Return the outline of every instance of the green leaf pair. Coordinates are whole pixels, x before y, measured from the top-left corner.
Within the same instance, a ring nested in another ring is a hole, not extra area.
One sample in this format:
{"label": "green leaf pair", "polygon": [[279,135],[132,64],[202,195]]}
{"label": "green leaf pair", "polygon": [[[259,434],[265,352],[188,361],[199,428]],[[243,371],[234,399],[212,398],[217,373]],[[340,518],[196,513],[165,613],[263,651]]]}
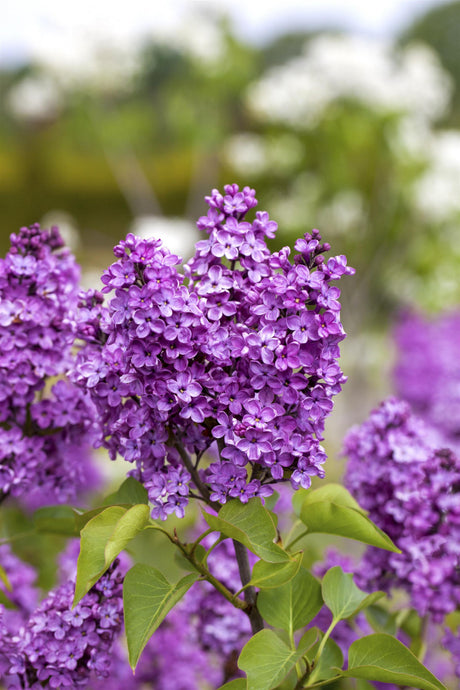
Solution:
{"label": "green leaf pair", "polygon": [[78,558],[75,594],[73,605],[75,606],[104,573],[121,551],[127,546],[129,542],[147,526],[150,516],[150,511],[148,505],[140,504],[131,507],[113,506],[104,509],[89,520],[81,531],[80,553]]}

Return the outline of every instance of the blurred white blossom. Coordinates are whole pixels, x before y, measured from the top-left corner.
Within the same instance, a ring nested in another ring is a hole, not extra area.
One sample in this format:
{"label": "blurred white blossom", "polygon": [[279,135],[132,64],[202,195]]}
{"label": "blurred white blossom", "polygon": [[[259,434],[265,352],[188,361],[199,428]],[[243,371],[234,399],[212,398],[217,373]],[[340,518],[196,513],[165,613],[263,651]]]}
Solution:
{"label": "blurred white blossom", "polygon": [[268,168],[268,161],[265,138],[259,135],[250,133],[241,133],[235,135],[228,140],[225,147],[225,157],[238,175],[257,175],[263,173]]}
{"label": "blurred white blossom", "polygon": [[34,120],[38,121],[43,120],[54,119],[59,113],[62,103],[62,97],[59,89],[52,76],[41,74],[39,75],[26,77],[10,88],[6,97],[6,103],[8,108],[13,115],[19,119],[24,120]]}
{"label": "blurred white blossom", "polygon": [[321,191],[321,184],[319,178],[312,173],[305,172],[295,178],[289,190],[286,190],[278,196],[273,196],[271,199],[272,216],[276,218],[280,225],[287,230],[294,230],[304,226],[305,231],[310,230],[317,221],[317,210],[319,203]]}
{"label": "blurred white blossom", "polygon": [[318,225],[328,234],[343,234],[352,232],[356,235],[359,229],[363,226],[365,219],[364,201],[362,195],[356,190],[351,189],[349,190],[344,189],[337,193],[330,202],[318,209]]}
{"label": "blurred white blossom", "polygon": [[455,214],[460,214],[460,131],[447,130],[433,133],[431,139],[426,142],[427,169],[417,182],[414,188],[414,205],[422,216],[427,220],[433,222],[443,222],[449,220]]}
{"label": "blurred white blossom", "polygon": [[301,144],[295,135],[287,133],[271,137],[250,133],[241,133],[235,135],[228,140],[225,149],[225,157],[236,173],[240,175],[258,175],[264,173],[288,173],[301,162],[303,153]]}
{"label": "blurred white blossom", "polygon": [[173,25],[167,25],[159,26],[151,36],[152,40],[157,43],[163,44],[180,52],[208,67],[221,60],[225,54],[225,45],[219,23],[219,16],[199,9],[191,11],[183,16]]}
{"label": "blurred white blossom", "polygon": [[195,243],[201,238],[198,230],[194,224],[186,219],[162,216],[147,215],[135,218],[131,226],[129,231],[136,235],[146,239],[152,238],[161,239],[164,245],[173,253],[178,255],[185,261],[193,255],[194,251]]}
{"label": "blurred white blossom", "polygon": [[414,159],[422,161],[426,159],[427,146],[429,146],[433,135],[433,131],[429,124],[416,116],[411,115],[407,115],[400,118],[396,126],[396,129],[392,131],[389,142],[393,153],[400,159]]}
{"label": "blurred white blossom", "polygon": [[64,211],[55,209],[49,211],[41,218],[40,223],[42,227],[49,228],[53,226],[58,226],[60,234],[66,246],[71,249],[72,252],[76,252],[80,248],[81,240],[76,220],[72,216],[72,215]]}
{"label": "blurred white blossom", "polygon": [[138,46],[133,44],[130,40],[122,40],[102,31],[75,28],[73,32],[65,31],[56,34],[52,42],[46,41],[38,41],[33,50],[34,60],[42,70],[52,76],[63,90],[71,89],[82,86],[106,92],[128,88],[131,81],[140,66]]}
{"label": "blurred white blossom", "polygon": [[317,124],[330,104],[338,99],[351,99],[377,110],[414,113],[418,117],[431,121],[440,118],[449,106],[452,89],[451,79],[443,70],[437,57],[430,48],[420,45],[412,45],[398,52],[390,43],[348,35],[338,36],[323,35],[311,40],[306,44],[302,55],[281,66],[272,69],[258,82],[251,86],[247,96],[248,106],[254,114],[264,120],[284,122],[298,128],[312,128]]}

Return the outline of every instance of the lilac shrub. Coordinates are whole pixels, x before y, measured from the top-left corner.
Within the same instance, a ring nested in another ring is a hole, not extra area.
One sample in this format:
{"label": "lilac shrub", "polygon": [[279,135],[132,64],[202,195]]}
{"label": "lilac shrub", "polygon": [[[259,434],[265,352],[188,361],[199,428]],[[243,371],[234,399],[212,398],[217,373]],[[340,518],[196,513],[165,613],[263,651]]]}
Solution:
{"label": "lilac shrub", "polygon": [[90,463],[90,448],[96,433],[91,404],[84,392],[66,379],[57,380],[72,367],[79,288],[79,270],[73,256],[65,249],[57,228],[43,230],[36,224],[11,235],[11,247],[5,258],[0,261],[0,496],[17,496],[31,506],[41,505],[47,502],[67,502],[94,482],[96,475]]}
{"label": "lilac shrub", "polygon": [[429,615],[434,622],[441,622],[446,614],[455,610],[460,605],[460,553],[458,547],[460,539],[460,461],[449,449],[439,448],[439,436],[420,419],[413,415],[408,404],[390,397],[378,407],[362,425],[351,430],[345,439],[345,453],[348,457],[345,482],[348,488],[373,521],[386,532],[402,552],[388,554],[372,547],[367,549],[357,579],[358,585],[365,589],[391,589],[399,586],[409,594],[411,603],[421,616]]}
{"label": "lilac shrub", "polygon": [[[157,240],[140,239],[131,234],[114,248],[117,261],[103,273],[104,292],[114,294],[106,309],[93,293],[83,305],[87,319],[87,346],[83,351],[73,377],[90,392],[103,424],[104,443],[113,459],[118,453],[137,467],[132,473],[146,486],[153,508],[152,516],[164,519],[173,512],[182,517],[192,491],[198,489],[204,498],[218,506],[235,497],[246,503],[252,497],[270,495],[274,483],[290,479],[293,487],[309,488],[312,476],[324,477],[323,465],[326,455],[320,444],[325,421],[345,378],[337,362],[340,342],[345,336],[340,319],[339,289],[331,282],[353,272],[343,256],[323,259],[329,246],[315,230],[296,241],[293,261],[287,248],[271,253],[265,239],[273,238],[278,225],[264,212],[257,212],[252,223],[244,217],[257,203],[254,190],[227,184],[224,195],[215,190],[205,199],[210,207],[206,216],[199,218],[198,225],[209,237],[197,243],[195,256],[178,272],[179,259]],[[203,454],[214,447],[221,455],[205,469],[197,469]]]}

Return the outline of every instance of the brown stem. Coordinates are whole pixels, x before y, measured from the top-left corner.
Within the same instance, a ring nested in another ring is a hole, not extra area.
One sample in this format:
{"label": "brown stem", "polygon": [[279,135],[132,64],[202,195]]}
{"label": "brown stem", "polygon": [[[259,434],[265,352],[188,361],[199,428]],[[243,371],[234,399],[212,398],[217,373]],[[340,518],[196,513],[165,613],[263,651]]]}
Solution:
{"label": "brown stem", "polygon": [[[252,585],[244,589],[244,598],[249,607],[246,612],[250,620],[252,633],[255,634],[264,628],[264,622],[257,607],[256,598],[257,600],[257,594],[255,589]],[[250,581],[251,577],[251,573],[247,551],[245,546],[236,540],[233,540],[242,586],[245,587]]]}
{"label": "brown stem", "polygon": [[202,482],[197,469],[194,465],[190,457],[180,441],[178,439],[174,439],[174,444],[179,453],[184,465],[192,477],[193,481],[206,503],[217,512],[218,512],[221,506],[217,503],[210,500],[210,493],[206,485]]}

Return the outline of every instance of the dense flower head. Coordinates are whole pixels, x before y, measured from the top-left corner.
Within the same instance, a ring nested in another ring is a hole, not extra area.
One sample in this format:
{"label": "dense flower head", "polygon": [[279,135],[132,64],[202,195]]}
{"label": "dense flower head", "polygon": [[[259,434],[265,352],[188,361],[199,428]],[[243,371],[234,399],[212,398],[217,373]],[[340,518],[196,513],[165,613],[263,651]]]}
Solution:
{"label": "dense flower head", "polygon": [[49,688],[64,688],[87,687],[90,677],[108,677],[111,664],[111,650],[115,640],[119,637],[122,624],[122,583],[124,574],[117,560],[80,602],[72,609],[75,585],[71,579],[50,592],[34,611],[12,639],[14,645],[10,654],[10,665],[6,673],[11,678],[9,688],[41,688],[44,682]]}
{"label": "dense flower head", "polygon": [[411,313],[401,318],[395,333],[398,352],[394,375],[397,393],[401,397],[411,403],[414,411],[444,433],[450,444],[457,446],[460,433],[460,359],[458,355],[460,348],[460,313],[454,312],[430,319]]}
{"label": "dense flower head", "polygon": [[[182,516],[189,497],[193,471],[210,446],[220,449],[217,459],[198,478],[213,502],[224,503],[231,497],[244,501],[271,493],[270,484],[290,479],[294,488],[310,486],[311,476],[324,476],[323,464],[326,456],[320,444],[325,420],[345,379],[337,363],[340,342],[345,336],[340,319],[339,290],[331,282],[353,272],[342,255],[327,260],[322,256],[330,248],[316,229],[296,241],[293,261],[288,247],[272,254],[265,243],[278,229],[266,212],[256,212],[253,222],[245,220],[246,213],[256,205],[254,190],[227,184],[223,194],[216,190],[206,199],[210,211],[197,224],[209,237],[197,243],[195,256],[184,266],[184,276],[177,270],[181,260],[155,239],[140,239],[131,234],[114,249],[117,260],[102,275],[103,291],[113,295],[106,309],[94,295],[82,306],[90,323],[87,341],[74,378],[89,389],[103,421],[105,444],[113,459],[118,453],[136,465],[135,475],[145,484],[154,507],[153,516],[164,518],[172,512]],[[196,456],[194,469],[190,458]]]}
{"label": "dense flower head", "polygon": [[379,406],[361,426],[351,430],[345,440],[345,454],[349,457],[346,473],[346,484],[361,506],[369,512],[369,517],[388,534],[401,550],[401,554],[385,552],[370,546],[366,551],[357,581],[363,589],[383,589],[388,591],[390,587],[400,587],[408,592],[413,606],[421,615],[429,614],[435,622],[441,621],[444,615],[456,609],[460,603],[460,556],[458,545],[460,538],[460,460],[448,449],[439,447],[439,436],[420,419],[413,415],[408,404],[390,397]]}
{"label": "dense flower head", "polygon": [[55,378],[63,376],[71,367],[74,355],[72,349],[75,342],[79,271],[72,255],[64,248],[57,228],[43,230],[37,223],[11,236],[11,247],[5,258],[0,261],[0,494],[20,497],[33,506],[47,501],[62,502],[74,497],[78,491],[89,486],[96,476],[89,463],[89,447],[96,433],[88,396],[73,384]]}

